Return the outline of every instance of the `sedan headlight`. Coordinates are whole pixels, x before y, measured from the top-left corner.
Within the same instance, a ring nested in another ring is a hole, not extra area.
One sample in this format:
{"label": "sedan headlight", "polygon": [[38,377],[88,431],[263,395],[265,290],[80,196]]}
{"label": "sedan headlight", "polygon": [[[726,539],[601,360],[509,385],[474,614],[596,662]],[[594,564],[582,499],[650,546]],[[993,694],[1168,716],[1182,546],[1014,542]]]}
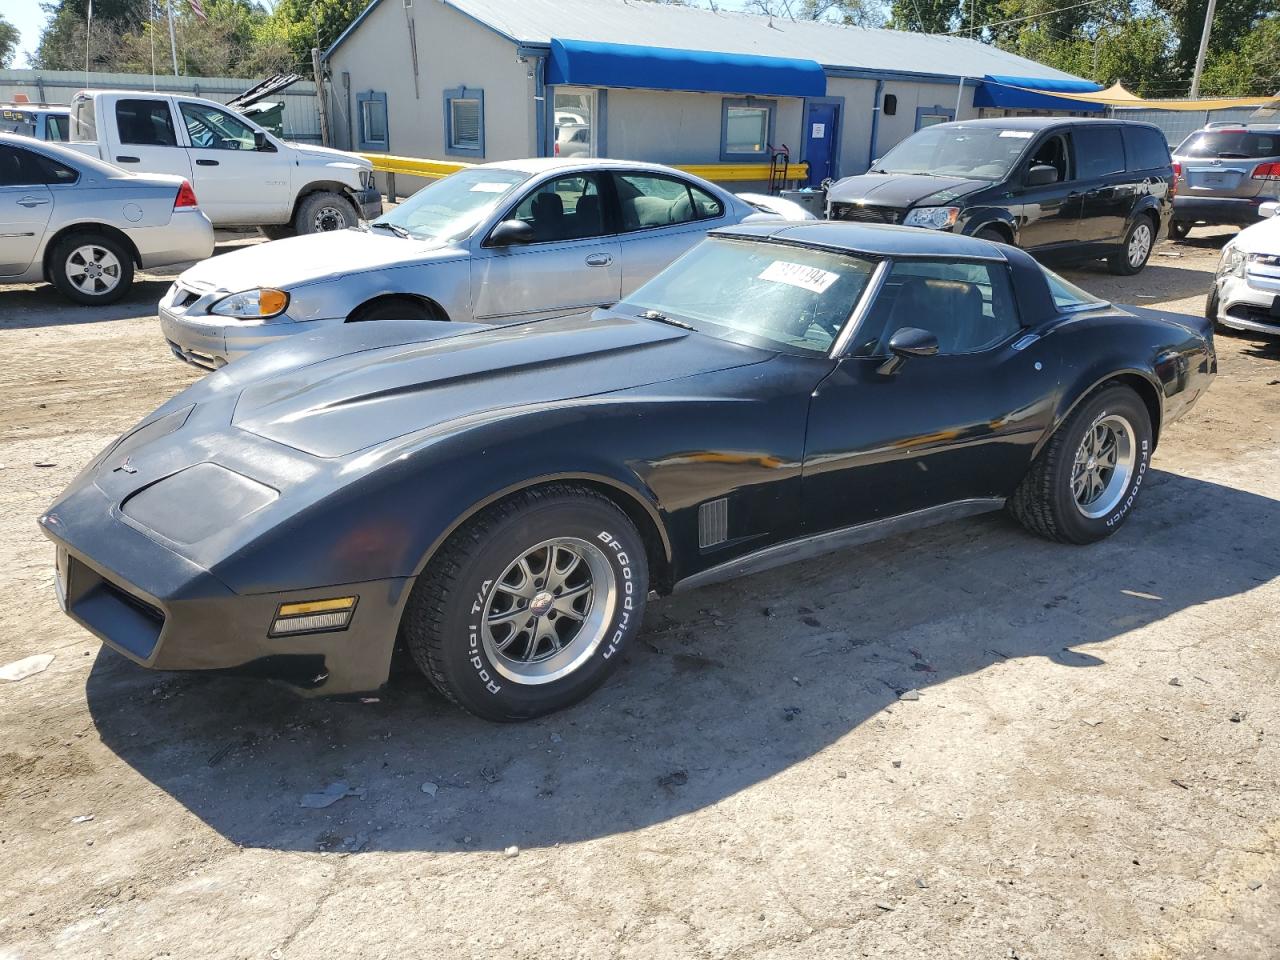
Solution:
{"label": "sedan headlight", "polygon": [[1230,276],[1244,277],[1244,265],[1247,259],[1247,254],[1230,244],[1223,249],[1218,270],[1218,276]]}
{"label": "sedan headlight", "polygon": [[260,288],[230,295],[219,300],[210,307],[210,313],[217,315],[245,319],[259,319],[277,316],[285,310],[289,302],[289,294],[272,288]]}
{"label": "sedan headlight", "polygon": [[909,211],[904,221],[904,225],[930,228],[935,229],[950,229],[957,222],[960,212],[960,207],[948,206],[950,207],[926,207],[916,208]]}

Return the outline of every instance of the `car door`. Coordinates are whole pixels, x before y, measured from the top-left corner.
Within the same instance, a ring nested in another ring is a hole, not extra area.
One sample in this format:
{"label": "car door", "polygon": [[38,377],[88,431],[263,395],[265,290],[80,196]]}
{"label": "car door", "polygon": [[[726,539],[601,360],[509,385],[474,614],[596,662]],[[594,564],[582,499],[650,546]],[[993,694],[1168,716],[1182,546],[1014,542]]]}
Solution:
{"label": "car door", "polygon": [[106,142],[111,148],[104,151],[103,159],[135,172],[175,174],[190,180],[192,174],[188,154],[178,135],[178,119],[174,117],[170,101],[164,98],[119,98],[114,104],[114,136],[108,136]]}
{"label": "car door", "polygon": [[34,260],[52,215],[54,197],[31,151],[13,146],[0,144],[0,276],[16,276],[25,272]]}
{"label": "car door", "polygon": [[611,174],[619,212],[621,264],[621,295],[625,297],[662,270],[704,237],[707,231],[724,222],[725,208],[719,199],[682,178],[645,171],[625,171]]}
{"label": "car door", "polygon": [[484,321],[533,318],[612,304],[620,300],[621,276],[620,247],[613,224],[614,212],[605,204],[604,174],[579,172],[546,179],[529,191],[506,213],[504,219],[519,219],[534,229],[532,242],[508,246],[492,246],[485,236],[473,251],[471,267],[471,292],[473,318]]}
{"label": "car door", "polygon": [[[807,528],[813,532],[868,522],[952,503],[962,512],[970,501],[1008,497],[1029,465],[1033,447],[1051,421],[1059,361],[1046,341],[1026,334],[1019,321],[1007,265],[1003,263],[915,260],[894,262],[874,304],[836,369],[818,387],[812,396],[803,471],[803,490]],[[938,337],[939,353],[891,363],[887,343],[894,332],[906,326],[927,329]]]}
{"label": "car door", "polygon": [[[1017,206],[1015,213],[1019,222],[1018,244],[1025,249],[1038,250],[1074,244],[1079,240],[1079,224],[1082,207],[1082,190],[1076,181],[1073,139],[1068,130],[1055,130],[1042,135],[1034,144],[1012,174],[1014,186],[1011,192]],[[1026,181],[1033,166],[1051,166],[1059,176],[1054,184],[1032,185]],[[1027,131],[1005,131],[1001,134],[1022,134]]]}
{"label": "car door", "polygon": [[1120,243],[1128,226],[1128,215],[1139,194],[1138,188],[1127,172],[1120,125],[1104,124],[1083,124],[1073,129],[1082,198],[1081,219],[1079,237],[1085,243]]}
{"label": "car door", "polygon": [[289,186],[289,162],[268,138],[262,137],[260,148],[258,131],[230,112],[200,102],[178,99],[177,106],[188,136],[193,184],[198,198],[205,208],[218,211],[218,222],[248,225],[278,223],[288,220],[292,198]]}

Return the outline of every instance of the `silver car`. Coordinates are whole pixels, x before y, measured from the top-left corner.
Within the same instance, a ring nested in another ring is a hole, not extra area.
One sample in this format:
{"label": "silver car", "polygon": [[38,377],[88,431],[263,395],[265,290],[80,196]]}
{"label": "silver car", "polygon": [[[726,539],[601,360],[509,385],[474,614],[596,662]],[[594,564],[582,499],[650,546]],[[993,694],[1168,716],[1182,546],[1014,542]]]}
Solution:
{"label": "silver car", "polygon": [[1182,240],[1195,224],[1247,226],[1260,222],[1260,205],[1280,199],[1280,125],[1255,123],[1250,124],[1218,122],[1192,133],[1173,152],[1175,167],[1179,172],[1179,185],[1169,229],[1171,238]]}
{"label": "silver car", "polygon": [[207,258],[215,248],[212,224],[200,210],[190,185],[178,176],[133,174],[59,145],[0,132],[0,283],[50,281],[64,296],[83,304],[107,304],[124,297],[132,284],[135,267],[149,268]]}
{"label": "silver car", "polygon": [[361,228],[292,238],[228,253],[183,272],[158,307],[162,331],[176,357],[212,370],[268,342],[346,322],[385,319],[432,319],[491,323],[550,316],[614,303],[626,296],[715,228],[752,219],[782,219],[762,205],[749,203],[708,182],[665,166],[598,159],[535,159],[473,166],[429,185],[386,214]]}

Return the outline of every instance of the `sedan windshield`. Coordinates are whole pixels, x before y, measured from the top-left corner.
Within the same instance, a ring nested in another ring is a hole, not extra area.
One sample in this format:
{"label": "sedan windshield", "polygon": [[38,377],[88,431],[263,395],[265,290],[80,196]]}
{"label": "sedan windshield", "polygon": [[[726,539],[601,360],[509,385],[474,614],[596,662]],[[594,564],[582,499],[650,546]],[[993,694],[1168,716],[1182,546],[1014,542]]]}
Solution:
{"label": "sedan windshield", "polygon": [[1007,175],[1025,149],[1033,135],[1032,131],[983,126],[979,127],[960,124],[934,126],[920,130],[890,150],[873,169],[873,173],[904,174],[918,174],[998,181]]}
{"label": "sedan windshield", "polygon": [[488,217],[496,206],[520,184],[527,180],[530,175],[518,171],[488,168],[471,168],[453,174],[423,188],[374,222],[386,224],[406,232],[414,238],[448,241],[466,238]]}
{"label": "sedan windshield", "polygon": [[791,353],[825,354],[848,319],[866,286],[875,261],[858,257],[779,243],[711,238],[697,246],[617,306],[624,312],[688,327],[713,336]]}

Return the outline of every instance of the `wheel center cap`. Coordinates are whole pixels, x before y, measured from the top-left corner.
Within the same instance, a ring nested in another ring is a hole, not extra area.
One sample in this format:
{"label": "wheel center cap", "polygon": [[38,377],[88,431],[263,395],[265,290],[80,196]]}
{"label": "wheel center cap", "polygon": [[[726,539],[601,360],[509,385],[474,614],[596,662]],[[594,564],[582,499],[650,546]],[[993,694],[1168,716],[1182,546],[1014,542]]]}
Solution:
{"label": "wheel center cap", "polygon": [[554,597],[551,593],[545,592],[541,592],[534,597],[530,604],[530,612],[536,616],[543,616],[550,610],[554,602]]}
{"label": "wheel center cap", "polygon": [[1087,462],[1086,467],[1089,470],[1093,470],[1097,467],[1097,462],[1095,457],[1090,457]]}

